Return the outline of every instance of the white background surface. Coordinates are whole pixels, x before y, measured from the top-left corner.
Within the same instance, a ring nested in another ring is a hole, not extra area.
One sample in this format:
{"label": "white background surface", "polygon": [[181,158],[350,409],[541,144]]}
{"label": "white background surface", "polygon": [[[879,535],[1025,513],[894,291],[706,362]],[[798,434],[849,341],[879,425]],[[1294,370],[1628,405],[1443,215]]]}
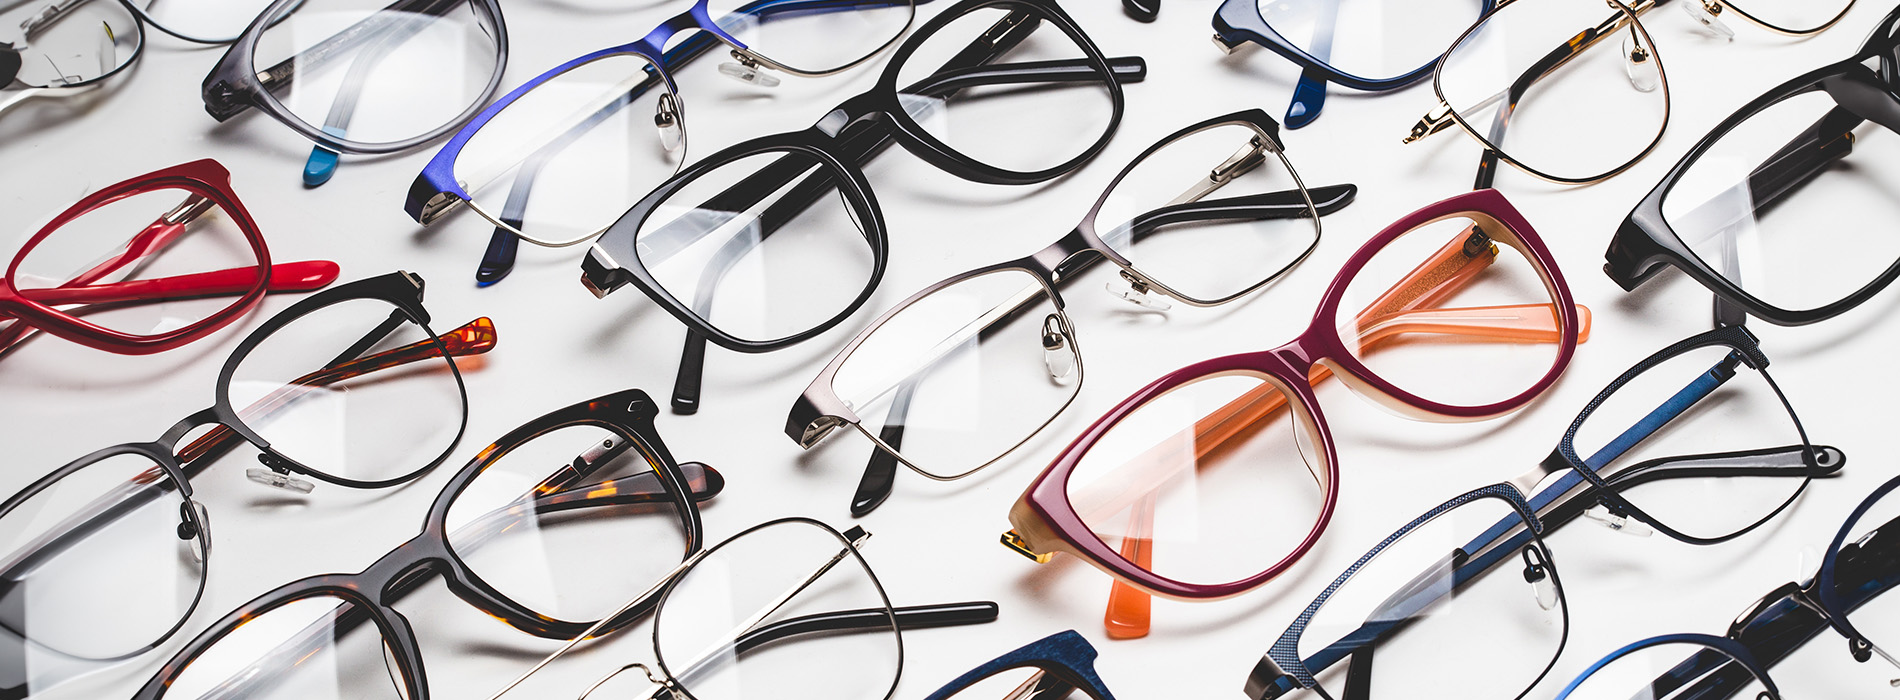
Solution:
{"label": "white background surface", "polygon": [[[1696,32],[1676,8],[1664,7],[1645,18],[1668,72],[1676,109],[1660,149],[1635,169],[1599,186],[1560,189],[1507,169],[1496,181],[1550,244],[1578,300],[1596,312],[1594,333],[1559,384],[1538,403],[1506,419],[1471,425],[1416,424],[1387,414],[1334,383],[1318,390],[1343,460],[1340,508],[1320,547],[1280,580],[1224,603],[1156,603],[1153,634],[1138,641],[1107,641],[1100,624],[1109,578],[1073,559],[1037,566],[997,544],[1010,502],[1073,434],[1135,387],[1196,359],[1275,346],[1304,328],[1322,289],[1358,244],[1399,215],[1468,189],[1479,148],[1455,129],[1403,148],[1398,139],[1435,100],[1427,84],[1376,97],[1335,90],[1317,125],[1285,134],[1290,157],[1310,185],[1356,182],[1359,201],[1324,220],[1325,237],[1314,257],[1263,293],[1220,309],[1143,314],[1101,292],[1106,265],[1065,289],[1089,363],[1088,381],[1072,409],[1012,459],[965,481],[944,485],[903,473],[893,498],[861,523],[876,535],[865,552],[897,605],[994,599],[1003,610],[996,624],[905,634],[907,664],[897,698],[919,698],[964,670],[1044,635],[1075,627],[1102,650],[1097,668],[1119,698],[1237,697],[1248,670],[1297,613],[1347,563],[1399,525],[1451,496],[1523,473],[1550,451],[1576,412],[1612,377],[1650,352],[1709,326],[1709,293],[1673,271],[1626,295],[1598,271],[1612,229],[1683,151],[1732,109],[1783,79],[1850,55],[1888,7],[1869,0],[1826,34],[1794,41],[1736,21],[1737,39],[1725,45]],[[305,500],[245,482],[253,450],[241,448],[194,482],[212,513],[216,542],[207,596],[182,633],[158,651],[50,692],[44,697],[125,697],[181,644],[238,604],[301,576],[357,571],[419,530],[425,509],[456,468],[504,431],[559,406],[631,386],[668,397],[683,328],[631,288],[597,301],[577,284],[579,251],[524,248],[519,268],[499,286],[477,290],[471,280],[490,228],[469,213],[421,229],[401,213],[402,194],[434,149],[384,158],[347,158],[333,182],[311,191],[298,183],[308,145],[260,114],[218,125],[202,112],[197,86],[223,49],[196,49],[155,34],[140,66],[90,98],[32,104],[0,119],[0,249],[10,249],[87,191],[201,156],[223,161],[278,260],[336,259],[347,281],[403,268],[424,275],[438,331],[483,314],[496,319],[501,345],[465,373],[472,406],[467,436],[446,465],[404,488],[364,495],[325,485]],[[1148,81],[1127,87],[1128,113],[1108,151],[1073,176],[1041,187],[984,186],[957,180],[894,148],[867,168],[892,232],[889,274],[868,307],[839,328],[794,349],[756,357],[712,349],[702,412],[658,419],[674,455],[715,465],[729,486],[703,513],[712,541],[772,517],[802,514],[848,528],[847,504],[870,444],[845,431],[803,454],[781,432],[790,403],[841,343],[887,305],[948,274],[1035,251],[1069,230],[1114,172],[1155,139],[1193,121],[1251,106],[1282,114],[1297,70],[1259,48],[1224,57],[1207,42],[1212,3],[1171,0],[1157,24],[1136,24],[1109,0],[1073,1],[1068,8],[1108,54],[1147,57]],[[1781,522],[1740,540],[1708,549],[1621,535],[1580,522],[1551,537],[1572,604],[1571,641],[1556,676],[1640,636],[1684,630],[1719,634],[1746,605],[1782,582],[1809,575],[1848,508],[1895,472],[1891,456],[1896,294],[1891,292],[1822,325],[1787,330],[1755,322],[1778,379],[1816,441],[1847,450],[1846,475],[1816,484]],[[0,363],[0,490],[9,492],[67,461],[108,444],[154,439],[177,419],[211,404],[214,373],[244,333],[294,299],[281,297],[211,339],[156,357],[119,357],[44,337]],[[455,599],[438,581],[398,606],[416,624],[435,698],[484,698],[554,645],[516,632]],[[842,77],[761,90],[716,76],[711,55],[679,76],[695,158],[746,137],[805,127],[845,97],[871,86],[884,60]],[[510,0],[505,9],[513,47],[505,87],[588,50],[632,40],[686,3],[631,8],[597,0]],[[1791,697],[1881,697],[1894,670],[1851,664],[1838,637],[1828,632],[1775,672]],[[644,626],[557,663],[510,697],[571,697],[614,666],[651,658]],[[1413,697],[1458,697],[1457,674],[1483,672],[1479,660],[1418,681]],[[602,557],[638,550],[642,542],[600,542]],[[938,0],[920,10],[920,22],[952,3]]]}

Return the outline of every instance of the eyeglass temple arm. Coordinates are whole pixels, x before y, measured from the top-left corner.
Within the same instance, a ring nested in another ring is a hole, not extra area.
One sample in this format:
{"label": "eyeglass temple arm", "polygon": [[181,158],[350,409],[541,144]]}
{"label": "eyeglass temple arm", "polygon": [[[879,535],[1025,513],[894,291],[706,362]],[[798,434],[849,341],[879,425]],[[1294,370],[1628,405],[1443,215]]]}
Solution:
{"label": "eyeglass temple arm", "polygon": [[[1138,216],[1128,224],[1131,241],[1140,241],[1164,227],[1188,223],[1234,220],[1264,220],[1302,218],[1307,214],[1307,201],[1297,189],[1228,198],[1189,201],[1161,207]],[[852,500],[851,513],[859,518],[875,510],[892,492],[899,462],[895,452],[879,448],[872,452]],[[910,400],[929,370],[950,356],[929,358],[897,384],[879,439],[893,450],[901,449]],[[1315,188],[1309,191],[1319,215],[1325,216],[1340,210],[1350,204],[1357,190],[1356,186],[1348,184]],[[985,338],[1002,329],[1028,308],[1035,296],[1023,296],[1004,303],[1012,308],[976,328],[977,339]],[[1099,253],[1073,256],[1063,263],[1055,281],[1058,288],[1104,259]]]}
{"label": "eyeglass temple arm", "polygon": [[[876,631],[887,629],[891,619],[882,608],[841,611],[801,616],[762,626],[741,636],[734,645],[736,654],[743,655],[757,648],[804,635],[860,631]],[[961,626],[994,622],[998,616],[998,606],[993,601],[968,602],[891,608],[898,629],[905,631],[942,627]]]}
{"label": "eyeglass temple arm", "polygon": [[[581,119],[559,136],[552,139],[524,159],[516,174],[500,218],[518,231],[522,228],[535,179],[548,163],[608,117],[629,105],[661,82],[660,75],[649,66],[642,69],[648,76],[624,94]],[[762,23],[776,19],[893,6],[896,0],[757,0],[737,9],[733,14],[748,13]],[[493,284],[512,270],[521,240],[507,229],[499,226],[494,229],[477,272],[478,283]],[[667,72],[676,71],[722,43],[709,32],[694,32],[672,49],[664,52],[659,60]]]}
{"label": "eyeglass temple arm", "polygon": [[[694,309],[703,319],[708,314],[712,296],[704,290],[716,287],[720,279],[749,250],[837,186],[830,171],[807,174],[786,195],[773,203],[761,216],[756,238],[734,238],[707,267],[700,279]],[[948,97],[963,89],[980,85],[1085,82],[1098,75],[1085,61],[1079,60],[1027,62],[962,70],[950,69],[906,90],[906,94],[928,94]],[[743,211],[810,168],[809,159],[787,157],[759,171],[707,203],[707,208],[719,211]],[[675,414],[692,414],[698,410],[707,337],[689,328],[671,402]],[[866,124],[847,128],[840,152],[854,163],[864,163],[894,142],[888,129]],[[1109,59],[1117,82],[1137,82],[1145,77],[1145,62],[1135,57]],[[674,242],[663,238],[650,244],[657,252],[680,248],[689,241]]]}
{"label": "eyeglass temple arm", "polygon": [[[249,291],[256,279],[257,268],[234,268],[226,270],[171,277],[94,285],[72,283],[54,288],[19,290],[20,296],[48,306],[87,304],[86,308],[62,310],[65,314],[77,316],[134,305],[204,297],[238,295]],[[325,287],[336,279],[338,272],[336,264],[328,260],[273,264],[264,292],[269,293],[286,293],[312,291]],[[0,356],[36,332],[38,328],[0,311],[0,323],[12,322],[0,331]]]}
{"label": "eyeglass temple arm", "polygon": [[[1322,110],[1327,93],[1327,81],[1319,69],[1311,68],[1303,70],[1296,84],[1291,103],[1285,115],[1285,121],[1289,128],[1300,128],[1314,121]],[[1307,52],[1318,64],[1328,62],[1336,32],[1340,7],[1340,3],[1322,3],[1318,7]]]}
{"label": "eyeglass temple arm", "polygon": [[[411,38],[422,32],[433,21],[422,21],[423,14],[400,16],[391,20],[391,25],[374,45],[349,56],[350,64],[333,95],[322,129],[324,133],[337,138],[346,137],[355,110],[371,74],[383,60]],[[304,168],[303,183],[306,187],[315,187],[326,183],[333,175],[340,161],[340,153],[321,144],[313,146]],[[445,12],[455,5],[446,5]]]}

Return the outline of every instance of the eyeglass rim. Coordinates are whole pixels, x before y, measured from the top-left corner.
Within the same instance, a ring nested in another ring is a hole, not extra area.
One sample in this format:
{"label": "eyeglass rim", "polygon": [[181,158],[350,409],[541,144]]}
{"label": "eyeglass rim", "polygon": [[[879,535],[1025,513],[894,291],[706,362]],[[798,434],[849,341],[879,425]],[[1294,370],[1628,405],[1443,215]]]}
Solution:
{"label": "eyeglass rim", "polygon": [[962,674],[930,694],[923,700],[948,700],[979,682],[1004,672],[1021,668],[1035,668],[1052,674],[1094,700],[1115,700],[1093,666],[1099,652],[1082,635],[1071,629],[1047,636],[1006,653]]}
{"label": "eyeglass rim", "polygon": [[201,98],[212,117],[222,122],[254,107],[313,143],[338,152],[369,155],[401,152],[432,142],[457,129],[482,110],[499,89],[508,62],[509,44],[506,25],[498,0],[469,0],[470,9],[478,13],[477,20],[492,23],[495,52],[490,76],[467,107],[444,123],[418,135],[386,142],[369,142],[336,136],[306,122],[283,104],[259,82],[254,68],[256,48],[263,33],[277,26],[277,19],[267,23],[263,18],[280,18],[308,0],[275,0],[259,14],[214,66],[203,81]]}
{"label": "eyeglass rim", "polygon": [[[63,339],[120,354],[150,354],[176,348],[203,338],[219,330],[256,308],[271,283],[272,261],[261,230],[233,191],[228,170],[215,160],[206,158],[177,165],[121,181],[84,197],[53,218],[19,248],[0,281],[0,308],[18,315],[18,319]],[[258,273],[249,290],[221,310],[185,327],[148,335],[132,333],[107,328],[23,296],[15,283],[19,268],[35,248],[74,221],[122,199],[167,190],[176,190],[203,197],[225,212],[247,241]]]}
{"label": "eyeglass rim", "polygon": [[[1323,76],[1324,81],[1360,91],[1386,91],[1413,84],[1431,76],[1444,52],[1419,67],[1401,75],[1389,78],[1369,78],[1346,72],[1311,54],[1273,28],[1259,11],[1259,0],[1224,0],[1213,17],[1215,35],[1223,45],[1237,45],[1243,42],[1259,44],[1297,65],[1304,71],[1315,71]],[[1480,9],[1472,18],[1473,23],[1497,8],[1497,0],[1481,0]]]}

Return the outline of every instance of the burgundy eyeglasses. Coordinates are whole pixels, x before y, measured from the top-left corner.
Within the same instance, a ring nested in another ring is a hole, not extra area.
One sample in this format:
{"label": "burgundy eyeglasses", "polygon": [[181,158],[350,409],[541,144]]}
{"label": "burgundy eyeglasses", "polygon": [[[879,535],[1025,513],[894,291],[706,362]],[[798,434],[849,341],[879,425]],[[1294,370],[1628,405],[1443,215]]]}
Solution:
{"label": "burgundy eyeglasses", "polygon": [[1527,404],[1557,380],[1587,331],[1588,310],[1575,305],[1554,260],[1529,224],[1500,192],[1484,188],[1427,206],[1386,227],[1351,257],[1330,285],[1305,333],[1278,348],[1211,359],[1163,376],[1111,409],[1064,450],[1013,506],[1004,544],[1042,563],[1059,551],[1080,557],[1117,579],[1106,620],[1111,637],[1146,635],[1150,594],[1185,600],[1219,599],[1244,593],[1280,575],[1312,548],[1331,519],[1338,493],[1338,454],[1311,385],[1335,375],[1355,392],[1403,415],[1426,421],[1473,421],[1502,415]]}

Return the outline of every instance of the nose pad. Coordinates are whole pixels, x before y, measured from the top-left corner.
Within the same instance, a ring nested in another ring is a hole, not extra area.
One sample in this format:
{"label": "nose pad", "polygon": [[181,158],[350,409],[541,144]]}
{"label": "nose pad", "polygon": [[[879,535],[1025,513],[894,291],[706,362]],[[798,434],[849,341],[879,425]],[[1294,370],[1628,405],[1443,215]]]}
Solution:
{"label": "nose pad", "polygon": [[249,480],[266,486],[301,494],[307,494],[313,491],[314,483],[293,476],[289,473],[288,466],[282,459],[267,452],[258,454],[258,460],[263,468],[249,468],[245,474]]}
{"label": "nose pad", "polygon": [[723,62],[717,67],[720,73],[740,82],[767,88],[775,88],[781,83],[780,79],[766,72],[752,56],[735,49],[730,53],[735,62]]}
{"label": "nose pad", "polygon": [[1722,4],[1713,0],[1681,0],[1679,4],[1683,10],[1704,32],[1727,41],[1733,41],[1734,31],[1718,17],[1724,8]]}
{"label": "nose pad", "polygon": [[[1635,29],[1631,27],[1626,33],[1622,42],[1622,48],[1627,76],[1635,90],[1646,93],[1653,92],[1661,83],[1661,72],[1652,50],[1638,41]],[[1698,0],[1681,0],[1686,3],[1693,4]]]}
{"label": "nose pad", "polygon": [[202,504],[193,499],[180,504],[180,521],[175,533],[184,544],[194,563],[202,564],[208,560],[210,541],[210,523],[208,511]]}
{"label": "nose pad", "polygon": [[676,152],[682,146],[684,139],[683,126],[675,96],[670,92],[660,94],[656,107],[654,122],[659,134],[660,143],[667,153]]}
{"label": "nose pad", "polygon": [[1634,519],[1619,510],[1610,508],[1602,504],[1598,504],[1584,512],[1585,517],[1611,530],[1625,534],[1641,537],[1649,537],[1654,533],[1653,529]]}
{"label": "nose pad", "polygon": [[1149,288],[1145,283],[1124,270],[1119,277],[1106,283],[1105,288],[1111,295],[1140,307],[1158,311],[1166,311],[1171,309],[1171,304],[1151,294]]}
{"label": "nose pad", "polygon": [[1540,609],[1547,611],[1554,609],[1559,601],[1557,585],[1542,551],[1533,545],[1527,545],[1521,551],[1521,557],[1526,564],[1523,574],[1524,578],[1532,587],[1535,600]]}
{"label": "nose pad", "polygon": [[1079,363],[1071,340],[1068,336],[1058,315],[1053,313],[1046,316],[1042,331],[1043,359],[1052,381],[1057,385],[1066,386],[1073,383]]}

